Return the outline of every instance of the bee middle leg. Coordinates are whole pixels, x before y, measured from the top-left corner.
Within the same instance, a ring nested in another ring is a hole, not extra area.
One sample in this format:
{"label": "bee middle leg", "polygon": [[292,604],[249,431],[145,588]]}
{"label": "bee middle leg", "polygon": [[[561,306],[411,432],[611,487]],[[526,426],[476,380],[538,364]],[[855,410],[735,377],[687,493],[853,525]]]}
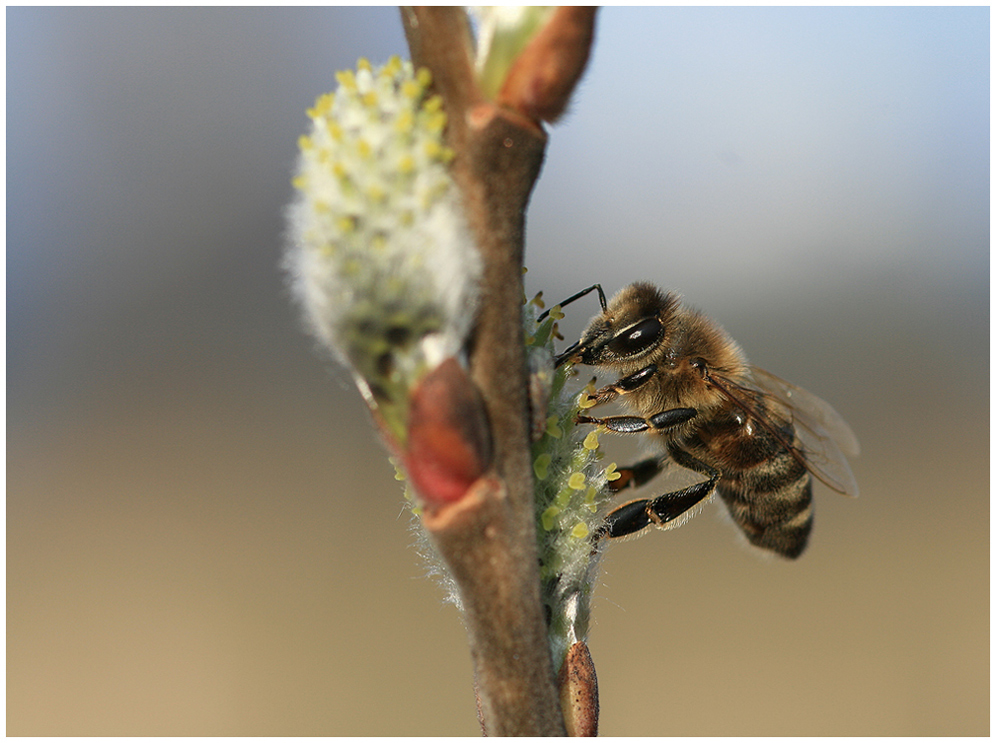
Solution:
{"label": "bee middle leg", "polygon": [[613,481],[609,482],[608,486],[612,491],[617,492],[627,488],[638,488],[647,483],[663,471],[664,464],[668,459],[667,454],[663,456],[645,459],[627,467],[619,468],[615,471],[621,476]]}

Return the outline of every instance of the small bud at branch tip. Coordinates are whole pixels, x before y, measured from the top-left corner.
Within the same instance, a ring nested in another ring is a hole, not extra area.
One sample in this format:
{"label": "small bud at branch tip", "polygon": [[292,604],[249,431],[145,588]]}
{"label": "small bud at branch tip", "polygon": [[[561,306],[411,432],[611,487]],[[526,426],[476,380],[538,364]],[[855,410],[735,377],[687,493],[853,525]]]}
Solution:
{"label": "small bud at branch tip", "polygon": [[576,84],[584,72],[589,56],[594,33],[595,7],[559,7],[530,41],[511,67],[497,98],[497,104],[521,112],[533,120],[554,122],[566,109]]}

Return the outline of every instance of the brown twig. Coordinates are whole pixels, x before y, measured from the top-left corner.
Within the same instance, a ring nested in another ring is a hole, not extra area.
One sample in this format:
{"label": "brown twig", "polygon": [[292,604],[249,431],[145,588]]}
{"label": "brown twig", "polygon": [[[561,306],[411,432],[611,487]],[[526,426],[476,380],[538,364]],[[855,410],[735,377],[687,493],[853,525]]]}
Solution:
{"label": "brown twig", "polygon": [[[484,401],[494,449],[493,470],[479,479],[459,502],[426,513],[423,522],[460,588],[471,647],[482,727],[491,735],[565,735],[565,729],[551,660],[540,593],[529,439],[528,377],[522,331],[522,278],[525,209],[543,160],[547,136],[528,110],[515,110],[484,100],[474,77],[470,29],[463,9],[449,8],[402,8],[402,19],[415,66],[429,68],[448,115],[447,141],[456,153],[452,173],[463,194],[465,211],[483,260],[480,309],[470,346],[470,374]],[[571,70],[567,95],[581,72]],[[563,97],[564,87],[542,82]]]}

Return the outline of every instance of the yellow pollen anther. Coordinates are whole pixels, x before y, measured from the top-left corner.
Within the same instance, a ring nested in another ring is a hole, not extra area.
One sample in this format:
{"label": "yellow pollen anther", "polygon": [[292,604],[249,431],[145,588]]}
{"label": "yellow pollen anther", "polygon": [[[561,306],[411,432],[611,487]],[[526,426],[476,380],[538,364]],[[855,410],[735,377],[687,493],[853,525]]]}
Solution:
{"label": "yellow pollen anther", "polygon": [[326,93],[319,96],[316,100],[313,108],[308,109],[307,113],[310,118],[315,119],[321,116],[328,114],[332,107],[334,100],[334,94],[330,93]]}
{"label": "yellow pollen anther", "polygon": [[374,184],[368,188],[367,193],[368,198],[373,202],[382,202],[386,197],[386,192],[380,185]]}
{"label": "yellow pollen anther", "polygon": [[434,113],[427,117],[424,123],[426,130],[435,134],[441,133],[444,129],[446,125],[446,116],[444,112],[440,111]]}
{"label": "yellow pollen anther", "polygon": [[409,174],[415,169],[415,160],[413,156],[409,154],[403,154],[399,160],[398,167],[399,172],[403,174]]}
{"label": "yellow pollen anther", "polygon": [[533,465],[534,473],[538,480],[545,480],[548,474],[548,468],[552,459],[550,454],[545,452],[541,454],[534,460]]}
{"label": "yellow pollen anther", "polygon": [[541,516],[541,523],[544,530],[549,531],[555,526],[557,516],[560,512],[559,508],[555,506],[551,506],[545,510]]}
{"label": "yellow pollen anther", "polygon": [[422,93],[422,87],[414,80],[407,80],[402,83],[400,90],[403,96],[409,99],[413,100],[419,97]]}
{"label": "yellow pollen anther", "polygon": [[621,478],[622,477],[621,473],[617,472],[616,469],[617,465],[613,462],[604,469],[607,481],[612,482]]}
{"label": "yellow pollen anther", "polygon": [[383,69],[383,74],[393,77],[402,70],[402,62],[399,56],[395,55],[392,55],[386,64]]}
{"label": "yellow pollen anther", "polygon": [[395,131],[400,134],[405,134],[410,132],[414,126],[414,117],[412,112],[408,110],[400,112],[394,124]]}
{"label": "yellow pollen anther", "polygon": [[422,104],[422,110],[428,113],[434,113],[440,111],[443,105],[442,98],[438,95],[433,95]]}
{"label": "yellow pollen anther", "polygon": [[335,76],[340,86],[349,91],[356,91],[356,80],[355,75],[352,70],[343,70],[335,73]]}

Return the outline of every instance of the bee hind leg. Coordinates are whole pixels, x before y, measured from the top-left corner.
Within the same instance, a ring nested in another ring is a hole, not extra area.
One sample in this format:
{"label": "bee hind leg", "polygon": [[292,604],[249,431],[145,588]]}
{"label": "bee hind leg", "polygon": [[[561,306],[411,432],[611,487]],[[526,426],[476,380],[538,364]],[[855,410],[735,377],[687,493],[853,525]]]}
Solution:
{"label": "bee hind leg", "polygon": [[679,490],[661,495],[653,499],[636,500],[623,505],[609,513],[599,536],[615,538],[636,535],[652,525],[663,528],[707,498],[715,488],[715,480],[710,479]]}
{"label": "bee hind leg", "polygon": [[[598,536],[616,538],[636,535],[652,525],[666,529],[673,521],[687,512],[711,495],[720,477],[719,471],[703,463],[679,449],[672,451],[671,455],[678,464],[708,477],[708,479],[679,490],[665,493],[652,499],[635,500],[621,506],[608,514]],[[618,490],[631,485],[638,486],[659,472],[666,457],[641,461],[632,467],[621,470],[623,485],[612,485],[613,489]]]}

